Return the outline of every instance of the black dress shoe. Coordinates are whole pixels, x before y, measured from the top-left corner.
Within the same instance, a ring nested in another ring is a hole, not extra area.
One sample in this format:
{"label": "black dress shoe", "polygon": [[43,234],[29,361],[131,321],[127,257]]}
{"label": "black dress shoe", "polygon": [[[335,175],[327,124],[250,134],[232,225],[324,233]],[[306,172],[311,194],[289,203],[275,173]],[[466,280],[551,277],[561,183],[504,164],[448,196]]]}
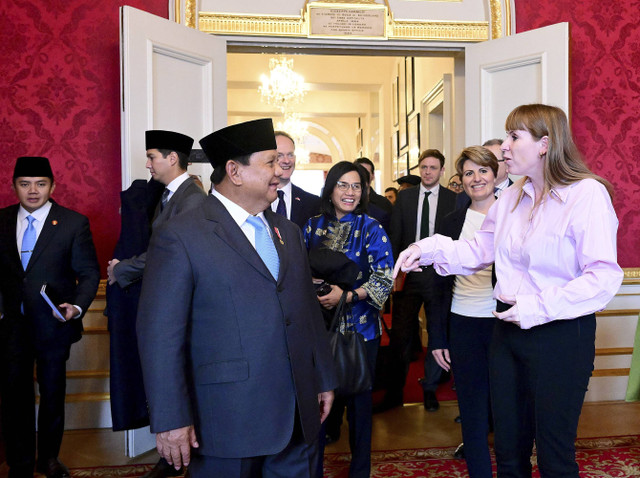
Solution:
{"label": "black dress shoe", "polygon": [[52,458],[41,462],[39,461],[36,468],[36,471],[43,474],[48,478],[70,478],[70,472],[68,468],[61,462],[56,458]]}
{"label": "black dress shoe", "polygon": [[459,415],[455,417],[454,420],[455,423],[461,423],[462,421],[462,419],[460,415]]}
{"label": "black dress shoe", "polygon": [[456,449],[453,454],[454,458],[459,459],[463,459],[465,458],[464,447],[464,443],[461,443]]}
{"label": "black dress shoe", "polygon": [[34,470],[34,465],[32,462],[31,464],[21,465],[15,465],[9,468],[8,478],[33,478]]}
{"label": "black dress shoe", "polygon": [[424,402],[423,400],[425,410],[431,412],[436,412],[439,408],[439,403],[436,396],[435,392],[431,391],[424,391]]}
{"label": "black dress shoe", "polygon": [[373,406],[373,414],[383,413],[394,408],[403,406],[403,396],[390,396],[388,393],[381,402]]}
{"label": "black dress shoe", "polygon": [[162,478],[179,476],[183,473],[183,469],[177,470],[171,465],[162,457],[156,464],[153,469],[141,478]]}

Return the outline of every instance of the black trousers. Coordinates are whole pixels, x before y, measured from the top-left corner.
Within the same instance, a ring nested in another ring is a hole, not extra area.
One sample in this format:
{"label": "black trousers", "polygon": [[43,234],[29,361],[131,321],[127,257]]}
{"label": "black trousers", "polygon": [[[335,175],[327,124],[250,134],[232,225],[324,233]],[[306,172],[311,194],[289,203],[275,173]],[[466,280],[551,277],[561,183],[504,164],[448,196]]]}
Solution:
{"label": "black trousers", "polygon": [[[346,406],[349,433],[349,443],[352,456],[349,471],[349,478],[369,478],[371,470],[372,411],[372,389],[356,395],[346,396],[336,396],[332,409],[341,415],[338,420],[342,421],[341,416]],[[368,367],[372,377],[374,379],[377,356],[380,342],[380,337],[364,342],[367,355]],[[322,478],[323,474],[322,462],[325,446],[325,437],[327,422],[326,420],[321,429],[319,441],[320,445],[320,461],[315,477]]]}
{"label": "black trousers", "polygon": [[485,318],[469,317],[451,313],[449,339],[450,344],[451,364],[456,384],[458,403],[462,420],[461,422],[465,457],[470,478],[492,478],[492,469],[488,440],[491,417],[489,374],[489,353],[493,330],[496,321],[495,317]]}
{"label": "black trousers", "polygon": [[26,468],[34,466],[36,453],[35,398],[33,373],[35,363],[40,397],[37,440],[38,460],[45,461],[58,456],[63,436],[66,386],[66,362],[69,357],[69,346],[38,354],[33,345],[32,329],[28,325],[28,319],[21,316],[19,319],[5,318],[9,321],[1,324],[2,332],[1,346],[0,383],[2,398],[2,423],[6,444],[7,461],[10,468]]}
{"label": "black trousers", "polygon": [[537,460],[541,478],[579,478],[578,466],[575,460],[575,444],[578,422],[594,361],[596,320],[593,314],[570,320],[557,320],[525,331],[510,322],[496,321],[490,355],[490,376],[492,408],[494,417],[495,444],[498,478],[530,478],[532,469],[530,458],[534,441],[537,449]]}
{"label": "black trousers", "polygon": [[[387,392],[389,398],[401,398],[409,368],[414,334],[418,327],[418,316],[420,308],[424,305],[427,320],[426,325],[427,332],[430,336],[430,318],[440,313],[440,309],[443,305],[440,291],[433,287],[435,272],[431,266],[420,272],[414,272],[407,274],[403,290],[398,292],[394,293],[392,312],[393,319],[390,343],[396,357],[400,360],[393,375],[394,379]],[[423,389],[427,391],[433,391],[437,389],[442,372],[428,347],[424,365],[425,378],[422,383]]]}

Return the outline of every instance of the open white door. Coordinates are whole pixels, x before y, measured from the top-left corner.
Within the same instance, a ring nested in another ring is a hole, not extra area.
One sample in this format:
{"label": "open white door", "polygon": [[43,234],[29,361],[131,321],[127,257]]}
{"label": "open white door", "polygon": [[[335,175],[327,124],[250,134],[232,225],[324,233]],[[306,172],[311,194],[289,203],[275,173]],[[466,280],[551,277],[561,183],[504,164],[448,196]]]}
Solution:
{"label": "open white door", "polygon": [[[145,165],[146,161],[144,132],[149,129],[167,129],[187,134],[196,140],[194,147],[199,147],[197,141],[213,131],[226,126],[227,118],[226,95],[226,41],[125,5],[121,10],[121,84],[122,188],[126,189],[136,179],[146,179],[150,177]],[[148,428],[127,431],[125,448],[128,456],[136,456],[156,447],[155,436],[150,433]],[[209,178],[212,170],[210,164],[194,164],[189,167],[189,173],[200,175],[207,190],[210,184]]]}
{"label": "open white door", "polygon": [[[196,140],[194,147],[199,148],[197,140],[217,129],[226,126],[227,118],[226,95],[226,42],[222,39],[196,31],[187,27],[125,5],[121,10],[121,78],[122,188],[126,189],[134,179],[149,179],[149,174],[145,167],[145,129],[167,129],[187,134]],[[209,187],[209,178],[212,168],[208,165],[195,164],[189,167],[189,173],[201,175],[205,187]]]}
{"label": "open white door", "polygon": [[505,136],[504,123],[509,112],[519,105],[531,103],[543,103],[561,107],[569,117],[569,23],[560,23],[554,25],[478,44],[467,46],[465,53],[465,145],[476,145],[492,138],[501,138]]}

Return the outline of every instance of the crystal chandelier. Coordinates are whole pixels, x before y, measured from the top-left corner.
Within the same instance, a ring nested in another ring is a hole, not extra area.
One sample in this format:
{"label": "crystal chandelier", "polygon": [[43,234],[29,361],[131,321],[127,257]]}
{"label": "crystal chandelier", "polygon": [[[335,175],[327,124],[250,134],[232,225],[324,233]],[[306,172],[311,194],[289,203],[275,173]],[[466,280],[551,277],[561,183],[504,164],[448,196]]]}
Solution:
{"label": "crystal chandelier", "polygon": [[307,86],[304,82],[304,78],[293,71],[293,59],[282,58],[270,58],[269,65],[270,72],[269,76],[263,75],[260,77],[262,84],[259,88],[263,100],[266,100],[269,105],[273,105],[280,109],[283,113],[290,110],[292,106],[294,106],[301,102],[307,90]]}

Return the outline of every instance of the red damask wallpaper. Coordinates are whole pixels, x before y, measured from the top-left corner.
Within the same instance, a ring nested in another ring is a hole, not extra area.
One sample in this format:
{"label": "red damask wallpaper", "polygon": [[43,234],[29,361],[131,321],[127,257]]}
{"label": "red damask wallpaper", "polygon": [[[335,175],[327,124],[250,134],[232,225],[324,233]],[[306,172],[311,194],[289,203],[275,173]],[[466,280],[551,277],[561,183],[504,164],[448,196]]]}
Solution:
{"label": "red damask wallpaper", "polygon": [[[45,155],[51,159],[58,185],[53,197],[61,204],[75,209],[89,216],[104,273],[119,231],[120,149],[118,7],[125,2],[98,0],[13,0],[0,6],[0,199],[0,207],[15,203],[11,188],[11,175],[15,158],[21,155]],[[572,123],[576,140],[591,168],[611,181],[616,189],[615,205],[620,222],[619,239],[619,262],[624,267],[640,267],[640,207],[640,47],[639,0],[604,2],[600,0],[540,0],[536,2],[515,0],[518,32],[564,21],[571,23]],[[127,4],[167,18],[167,0],[131,0]]]}
{"label": "red damask wallpaper", "polygon": [[[126,2],[103,0],[14,0],[1,2],[0,16],[0,208],[15,203],[16,199],[11,189],[11,178],[16,156],[39,155],[50,157],[57,185],[53,198],[62,205],[75,209],[89,217],[104,275],[119,232],[120,150],[119,74],[119,7]],[[168,4],[165,0],[131,0],[125,4],[168,18]]]}
{"label": "red damask wallpaper", "polygon": [[614,203],[620,224],[618,236],[618,256],[621,267],[640,267],[640,24],[637,19],[640,12],[640,0],[603,1],[599,0],[542,0],[535,2],[524,0],[515,0],[517,32],[521,32],[561,22],[570,22],[572,126],[575,139],[587,162],[593,170],[613,183],[616,192]]}

